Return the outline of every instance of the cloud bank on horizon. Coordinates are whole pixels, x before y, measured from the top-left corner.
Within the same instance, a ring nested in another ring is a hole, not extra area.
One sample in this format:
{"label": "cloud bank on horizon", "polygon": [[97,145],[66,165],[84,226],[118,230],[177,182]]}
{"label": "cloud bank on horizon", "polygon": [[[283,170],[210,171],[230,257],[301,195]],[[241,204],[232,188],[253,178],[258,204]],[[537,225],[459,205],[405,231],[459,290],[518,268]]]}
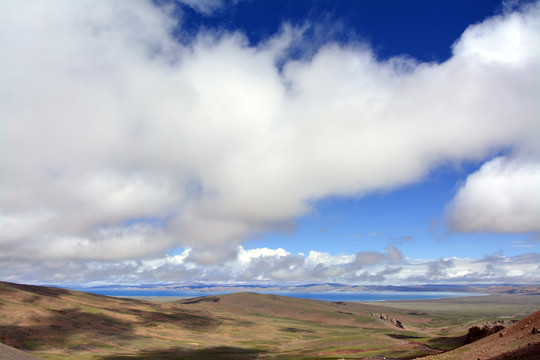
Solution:
{"label": "cloud bank on horizon", "polygon": [[[237,280],[298,281],[336,279],[343,281],[540,281],[537,253],[514,257],[495,256],[483,259],[412,259],[390,244],[383,252],[366,251],[337,255],[314,251],[307,256],[280,249],[243,249],[244,241],[270,231],[289,231],[296,219],[313,211],[314,202],[329,196],[360,196],[381,190],[391,190],[420,181],[438,166],[472,160],[486,162],[465,180],[447,209],[446,224],[454,232],[532,233],[538,238],[540,219],[540,5],[535,2],[468,27],[452,47],[452,57],[441,63],[425,63],[402,55],[381,61],[367,43],[326,40],[313,45],[305,30],[318,24],[283,25],[281,31],[253,46],[241,32],[202,30],[195,34],[180,31],[183,19],[178,7],[159,6],[149,1],[5,1],[1,5],[2,122],[1,161],[1,240],[2,278],[18,280],[87,282],[108,279],[112,281]],[[209,14],[223,5],[218,1],[195,3],[198,11]],[[169,249],[184,247],[182,255],[167,255]]]}

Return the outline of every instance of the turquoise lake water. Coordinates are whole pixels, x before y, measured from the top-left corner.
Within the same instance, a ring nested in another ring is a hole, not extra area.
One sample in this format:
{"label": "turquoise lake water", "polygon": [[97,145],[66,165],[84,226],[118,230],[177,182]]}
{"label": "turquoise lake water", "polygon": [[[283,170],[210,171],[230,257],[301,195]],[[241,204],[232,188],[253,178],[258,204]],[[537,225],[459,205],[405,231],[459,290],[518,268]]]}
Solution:
{"label": "turquoise lake water", "polygon": [[[302,298],[329,301],[340,301],[363,302],[391,300],[420,300],[427,299],[448,298],[483,295],[484,294],[472,293],[442,292],[409,291],[405,292],[326,292],[302,292],[280,291],[272,292],[258,292],[258,293],[279,295],[297,298]],[[197,297],[215,295],[222,295],[232,292],[212,292],[190,291],[162,290],[142,290],[102,289],[75,289],[82,291],[95,294],[120,297]]]}

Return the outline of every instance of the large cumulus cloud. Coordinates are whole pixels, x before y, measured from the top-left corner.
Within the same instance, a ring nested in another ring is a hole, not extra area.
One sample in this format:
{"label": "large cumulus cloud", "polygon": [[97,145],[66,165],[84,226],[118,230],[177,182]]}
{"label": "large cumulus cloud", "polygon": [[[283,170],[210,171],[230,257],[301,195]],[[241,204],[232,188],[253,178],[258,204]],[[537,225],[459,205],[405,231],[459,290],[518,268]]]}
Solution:
{"label": "large cumulus cloud", "polygon": [[540,232],[540,163],[529,159],[510,159],[503,157],[498,157],[486,163],[476,172],[470,175],[458,192],[449,209],[449,220],[451,227],[458,231],[466,232],[485,231],[508,233]]}
{"label": "large cumulus cloud", "polygon": [[[540,53],[539,6],[533,6],[471,26],[454,45],[452,57],[443,63],[422,63],[399,57],[379,62],[367,44],[326,42],[304,58],[288,59],[288,51],[302,39],[302,29],[285,26],[282,32],[253,47],[241,33],[203,33],[178,39],[170,36],[179,19],[149,1],[6,1],[1,6],[2,162],[2,256],[13,258],[46,258],[100,260],[149,259],[179,245],[191,249],[190,260],[207,266],[237,257],[238,247],[245,239],[270,230],[289,230],[295,218],[309,212],[312,201],[331,195],[361,195],[369,191],[393,188],[420,180],[441,163],[484,158],[501,149],[518,154],[538,154]],[[208,1],[207,12],[218,5]],[[402,257],[397,252],[381,256]]]}

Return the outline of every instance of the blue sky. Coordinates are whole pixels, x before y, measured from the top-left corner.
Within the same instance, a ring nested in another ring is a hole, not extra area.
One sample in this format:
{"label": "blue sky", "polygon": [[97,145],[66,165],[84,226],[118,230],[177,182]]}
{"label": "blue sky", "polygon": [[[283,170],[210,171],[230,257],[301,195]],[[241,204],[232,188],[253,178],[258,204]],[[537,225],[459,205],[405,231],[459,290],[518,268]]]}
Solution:
{"label": "blue sky", "polygon": [[444,169],[442,175],[435,174],[420,182],[392,191],[375,193],[359,198],[355,197],[337,198],[332,197],[316,202],[314,213],[298,219],[295,230],[290,233],[273,233],[249,243],[246,247],[255,248],[263,246],[271,248],[284,247],[293,252],[308,252],[313,249],[334,253],[351,252],[363,250],[381,251],[390,243],[395,244],[407,254],[412,254],[419,259],[430,259],[440,257],[482,258],[486,254],[486,250],[494,252],[502,251],[506,256],[513,256],[523,253],[523,245],[530,245],[532,250],[538,250],[538,246],[530,242],[531,234],[503,234],[491,232],[481,232],[470,234],[452,232],[444,224],[445,209],[454,196],[459,185],[473,169],[472,165],[469,169]]}
{"label": "blue sky", "polygon": [[39,283],[283,282],[406,283],[540,282],[540,150],[538,146],[540,82],[540,6],[534,1],[395,1],[260,1],[180,0],[130,1],[3,1],[2,5],[2,95],[0,280]]}
{"label": "blue sky", "polygon": [[[229,31],[242,31],[247,37],[251,45],[255,45],[277,33],[284,22],[296,24],[312,23],[333,24],[335,33],[327,39],[345,43],[353,39],[370,42],[378,57],[385,58],[405,54],[422,61],[444,61],[451,56],[451,46],[469,25],[480,22],[486,18],[501,13],[504,7],[501,1],[494,0],[476,1],[472,3],[464,0],[452,1],[443,0],[435,2],[416,0],[406,2],[395,0],[369,1],[337,1],[285,0],[276,2],[266,1],[240,1],[235,4],[221,7],[209,14],[202,13],[196,9],[186,6],[182,8],[187,19],[181,26],[182,30],[187,29],[191,32],[197,32],[200,28],[217,29],[225,29]],[[157,1],[162,4],[168,1]]]}

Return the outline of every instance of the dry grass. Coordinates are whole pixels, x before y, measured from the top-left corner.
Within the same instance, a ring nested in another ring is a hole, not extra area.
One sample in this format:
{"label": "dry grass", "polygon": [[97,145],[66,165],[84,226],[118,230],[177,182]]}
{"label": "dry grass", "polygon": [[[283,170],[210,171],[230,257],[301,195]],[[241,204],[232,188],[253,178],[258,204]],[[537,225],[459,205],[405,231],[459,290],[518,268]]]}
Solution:
{"label": "dry grass", "polygon": [[[241,293],[184,300],[167,303],[115,298],[59,289],[0,283],[0,341],[8,345],[27,350],[46,359],[321,359],[363,359],[381,355],[394,358],[407,358],[438,353],[461,345],[463,335],[471,322],[481,323],[502,315],[519,317],[527,308],[540,307],[540,296],[481,297],[485,302],[475,299],[458,299],[415,302],[369,303],[338,303],[250,293]],[[406,330],[398,329],[387,323],[373,318],[370,314],[383,312],[405,323]]]}

